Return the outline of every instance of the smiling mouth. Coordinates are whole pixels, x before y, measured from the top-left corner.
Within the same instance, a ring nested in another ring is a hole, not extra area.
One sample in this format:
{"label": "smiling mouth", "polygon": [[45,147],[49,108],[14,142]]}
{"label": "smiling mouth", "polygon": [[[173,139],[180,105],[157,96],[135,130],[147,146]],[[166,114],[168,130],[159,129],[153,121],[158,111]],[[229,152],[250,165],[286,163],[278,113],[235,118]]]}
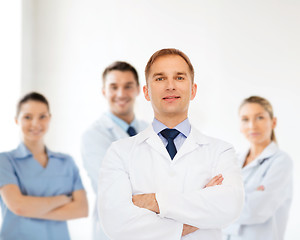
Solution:
{"label": "smiling mouth", "polygon": [[124,105],[128,104],[129,102],[129,100],[117,100],[119,101],[115,101],[115,104],[123,106]]}
{"label": "smiling mouth", "polygon": [[40,134],[42,131],[43,130],[33,130],[35,131],[30,131],[31,134],[36,135]]}
{"label": "smiling mouth", "polygon": [[251,133],[248,135],[253,136],[258,136],[260,134],[256,132],[255,133]]}
{"label": "smiling mouth", "polygon": [[179,99],[181,97],[177,96],[168,96],[170,97],[166,97],[162,98],[165,100],[172,99]]}

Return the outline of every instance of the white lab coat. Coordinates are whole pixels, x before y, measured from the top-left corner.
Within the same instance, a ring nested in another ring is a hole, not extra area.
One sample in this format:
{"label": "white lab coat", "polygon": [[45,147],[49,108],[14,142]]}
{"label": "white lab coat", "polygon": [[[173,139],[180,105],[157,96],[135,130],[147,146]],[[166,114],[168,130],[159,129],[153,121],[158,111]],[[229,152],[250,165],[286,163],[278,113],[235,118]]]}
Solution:
{"label": "white lab coat", "polygon": [[[239,219],[233,224],[224,230],[224,239],[237,240],[283,240],[288,218],[288,214],[290,207],[292,196],[292,172],[293,166],[292,161],[287,154],[279,150],[276,144],[273,141],[255,160],[242,169],[245,189],[245,206]],[[241,168],[249,151],[247,153],[243,154],[240,159]],[[264,185],[265,191],[259,191],[256,190],[260,185]]]}
{"label": "white lab coat", "polygon": [[[100,118],[93,123],[84,133],[81,140],[81,149],[83,164],[91,180],[92,186],[96,194],[97,188],[99,169],[106,152],[112,142],[116,141],[123,138],[128,138],[129,136],[125,131],[112,120],[108,114],[103,114]],[[136,131],[139,132],[145,129],[149,125],[143,121],[137,121]]]}
{"label": "white lab coat", "polygon": [[[91,181],[93,189],[96,195],[97,189],[98,177],[99,169],[105,154],[111,143],[120,139],[124,138],[128,138],[130,136],[123,129],[114,122],[108,114],[103,114],[100,118],[93,123],[84,133],[81,140],[81,151],[84,168],[85,168]],[[93,219],[94,228],[93,231],[93,239],[98,239],[103,240],[108,239],[103,232],[100,226],[95,208]],[[136,121],[136,131],[139,132],[146,128],[148,124],[143,121]]]}
{"label": "white lab coat", "polygon": [[[221,228],[235,220],[239,215],[242,208],[244,196],[241,173],[232,146],[222,141],[205,136],[192,127],[189,135],[172,161],[160,138],[153,130],[151,125],[145,130],[131,138],[121,140],[113,143],[107,152],[100,170],[98,196],[98,209],[101,222],[108,236],[114,240],[158,240],[194,239],[217,240],[222,239]],[[136,207],[132,202],[132,194],[155,193],[160,209],[159,215],[146,209]],[[224,180],[222,185],[203,189],[210,179],[219,173],[223,174]],[[182,232],[183,224],[193,225],[201,229],[182,238]]]}

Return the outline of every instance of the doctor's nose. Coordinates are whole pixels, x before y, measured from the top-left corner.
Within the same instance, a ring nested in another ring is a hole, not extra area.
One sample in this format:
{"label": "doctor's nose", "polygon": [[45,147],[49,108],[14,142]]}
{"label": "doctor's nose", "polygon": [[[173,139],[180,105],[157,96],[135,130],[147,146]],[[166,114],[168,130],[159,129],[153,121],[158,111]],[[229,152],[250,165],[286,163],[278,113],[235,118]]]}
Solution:
{"label": "doctor's nose", "polygon": [[173,79],[169,79],[165,82],[167,82],[167,88],[166,86],[167,90],[175,90],[175,81]]}
{"label": "doctor's nose", "polygon": [[39,124],[39,119],[37,118],[33,118],[31,122],[31,125],[34,126],[38,126]]}
{"label": "doctor's nose", "polygon": [[255,120],[250,120],[249,123],[249,128],[252,129],[256,127],[256,123]]}
{"label": "doctor's nose", "polygon": [[116,93],[117,96],[120,97],[124,96],[125,94],[125,92],[123,88],[119,88]]}

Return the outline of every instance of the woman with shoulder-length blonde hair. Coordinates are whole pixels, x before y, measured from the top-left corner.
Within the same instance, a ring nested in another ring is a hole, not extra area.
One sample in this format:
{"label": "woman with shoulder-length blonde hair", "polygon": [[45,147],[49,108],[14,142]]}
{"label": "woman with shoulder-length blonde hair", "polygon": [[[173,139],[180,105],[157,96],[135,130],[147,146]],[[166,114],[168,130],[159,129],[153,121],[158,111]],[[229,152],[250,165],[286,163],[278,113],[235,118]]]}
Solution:
{"label": "woman with shoulder-length blonde hair", "polygon": [[31,92],[23,97],[18,103],[16,116],[15,120],[20,129],[21,137],[21,142],[17,148],[11,151],[0,153],[0,203],[2,211],[2,225],[0,229],[0,240],[15,240],[19,239],[26,240],[70,240],[66,220],[88,216],[88,208],[86,194],[80,178],[78,169],[72,158],[68,155],[51,151],[45,146],[44,137],[48,129],[51,117],[49,106],[48,102],[44,96],[35,92]]}
{"label": "woman with shoulder-length blonde hair", "polygon": [[292,198],[292,172],[293,166],[291,158],[284,152],[279,149],[276,141],[274,129],[275,129],[277,120],[274,116],[272,107],[267,99],[257,96],[251,96],[243,101],[239,108],[240,126],[240,130],[250,144],[248,151],[241,155],[239,159],[242,169],[245,192],[245,204],[240,217],[236,222],[224,230],[224,239],[229,240],[280,240],[284,239],[285,230],[287,225],[288,215]]}

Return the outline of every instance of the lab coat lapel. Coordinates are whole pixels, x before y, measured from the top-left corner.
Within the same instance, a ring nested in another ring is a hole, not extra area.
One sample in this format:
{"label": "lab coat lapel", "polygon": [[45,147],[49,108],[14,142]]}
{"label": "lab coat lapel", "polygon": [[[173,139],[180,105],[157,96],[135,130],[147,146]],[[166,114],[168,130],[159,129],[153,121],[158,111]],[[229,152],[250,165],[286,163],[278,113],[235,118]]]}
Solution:
{"label": "lab coat lapel", "polygon": [[[245,170],[249,169],[247,168],[252,168],[258,165],[264,163],[262,162],[268,159],[274,155],[278,151],[278,147],[276,143],[275,142],[271,142],[263,151],[260,155],[256,157],[253,161],[243,168]],[[249,150],[244,154],[242,155],[243,159],[242,161],[242,165],[243,165],[249,152]]]}
{"label": "lab coat lapel", "polygon": [[115,125],[112,127],[112,131],[118,138],[119,139],[128,137],[130,136],[126,133],[128,132],[126,132],[117,125],[118,124],[112,123]]}
{"label": "lab coat lapel", "polygon": [[152,125],[149,126],[137,136],[138,138],[138,142],[142,142],[144,141],[154,150],[159,153],[165,158],[169,160],[174,162],[183,157],[187,154],[193,151],[201,145],[205,144],[209,144],[209,141],[207,137],[199,132],[197,129],[192,126],[191,131],[189,135],[175,156],[173,160],[171,160],[171,159],[166,148],[159,137],[154,131]]}
{"label": "lab coat lapel", "polygon": [[129,137],[129,135],[120,127],[114,122],[112,120],[109,116],[105,115],[104,116],[102,119],[103,125],[105,125],[107,129],[109,129],[113,135],[114,136],[118,139]]}
{"label": "lab coat lapel", "polygon": [[167,150],[166,149],[163,143],[159,137],[154,131],[152,125],[149,125],[146,129],[139,134],[138,135],[138,141],[140,142],[145,141],[153,150],[157,152],[165,158],[169,160],[171,160]]}
{"label": "lab coat lapel", "polygon": [[203,135],[196,129],[192,126],[191,129],[191,131],[189,135],[181,147],[178,151],[173,160],[173,161],[177,161],[181,158],[185,156],[187,154],[193,151],[199,147],[199,145],[208,144],[208,142],[207,138]]}
{"label": "lab coat lapel", "polygon": [[258,158],[259,160],[259,162],[261,162],[265,159],[267,159],[271,157],[278,151],[278,147],[276,143],[275,142],[271,142],[264,150],[260,155]]}

